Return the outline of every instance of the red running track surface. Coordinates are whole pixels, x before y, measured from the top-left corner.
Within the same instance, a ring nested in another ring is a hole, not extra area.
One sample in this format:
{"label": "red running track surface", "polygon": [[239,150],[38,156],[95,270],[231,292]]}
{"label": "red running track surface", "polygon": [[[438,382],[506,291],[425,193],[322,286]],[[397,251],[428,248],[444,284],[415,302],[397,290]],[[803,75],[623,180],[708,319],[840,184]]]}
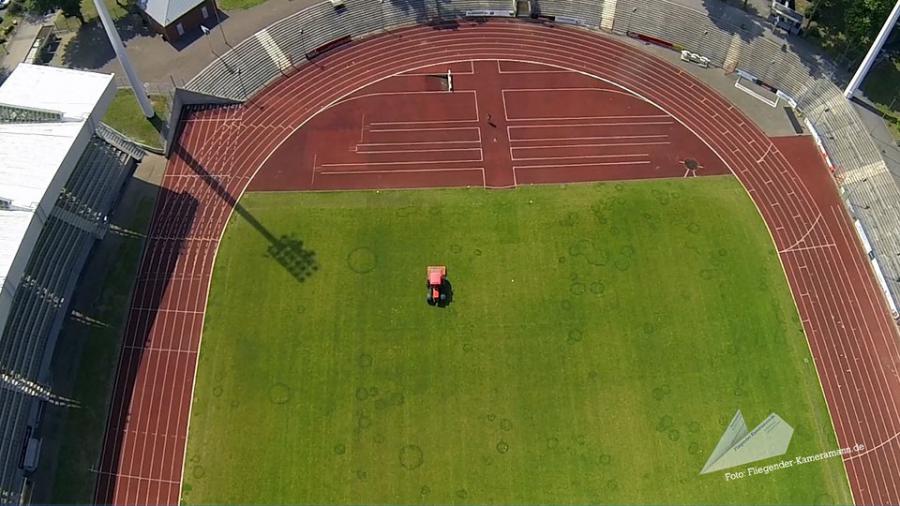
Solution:
{"label": "red running track surface", "polygon": [[[729,173],[724,164],[705,144],[668,114],[653,105],[600,80],[568,70],[520,62],[486,60],[425,67],[386,79],[353,93],[314,117],[290,136],[272,154],[250,184],[250,191],[364,188],[478,186],[502,188],[523,184],[691,176]],[[447,68],[452,68],[453,93],[447,93]]]}
{"label": "red running track surface", "polygon": [[[464,24],[454,31],[415,27],[387,34],[338,50],[280,80],[243,105],[195,110],[183,117],[182,132],[165,176],[163,196],[157,205],[130,312],[99,473],[96,500],[104,504],[174,504],[178,502],[193,383],[212,264],[221,235],[236,202],[256,173],[296,129],[329,105],[391,75],[435,65],[438,70],[451,62],[490,60],[524,61],[591,74],[650,101],[694,133],[744,185],[769,226],[800,313],[841,447],[863,444],[867,450],[843,457],[856,504],[900,504],[900,353],[897,331],[829,177],[805,138],[768,139],[749,119],[712,90],[671,65],[619,41],[593,33],[524,23],[494,21],[482,24]],[[360,118],[348,118],[348,127],[359,133]]]}

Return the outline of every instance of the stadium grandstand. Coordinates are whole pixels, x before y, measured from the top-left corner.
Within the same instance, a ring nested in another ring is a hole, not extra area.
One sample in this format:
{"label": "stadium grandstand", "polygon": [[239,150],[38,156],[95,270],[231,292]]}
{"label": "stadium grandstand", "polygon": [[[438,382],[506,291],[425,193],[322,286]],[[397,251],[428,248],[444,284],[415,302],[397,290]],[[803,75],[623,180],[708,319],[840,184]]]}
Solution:
{"label": "stadium grandstand", "polygon": [[0,288],[0,444],[0,504],[28,503],[29,487],[28,475],[38,466],[41,442],[41,420],[46,403],[72,405],[78,402],[55,395],[49,365],[74,288],[92,247],[108,231],[107,216],[115,204],[122,188],[144,152],[100,121],[116,93],[113,76],[66,69],[20,64],[0,87]]}

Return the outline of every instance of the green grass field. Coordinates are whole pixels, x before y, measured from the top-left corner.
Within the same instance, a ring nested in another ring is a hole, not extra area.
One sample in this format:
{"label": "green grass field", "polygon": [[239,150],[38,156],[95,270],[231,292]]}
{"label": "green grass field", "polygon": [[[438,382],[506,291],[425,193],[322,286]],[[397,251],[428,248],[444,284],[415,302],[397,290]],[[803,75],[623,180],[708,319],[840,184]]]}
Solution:
{"label": "green grass field", "polygon": [[[159,129],[162,121],[159,117],[151,119],[145,118],[132,90],[128,88],[119,88],[109,107],[103,121],[113,128],[139,142],[158,149],[162,149],[162,141]],[[168,108],[168,97],[163,95],[150,95],[151,102],[158,115],[163,115]]]}
{"label": "green grass field", "polygon": [[[463,190],[246,194],[230,223],[217,257],[196,385],[185,474],[184,501],[190,504],[592,504],[596,503],[817,504],[851,502],[841,460],[827,460],[736,481],[698,473],[736,410],[741,408],[751,429],[773,410],[796,429],[785,459],[836,448],[833,431],[802,330],[772,242],[754,206],[734,178],[700,179],[522,188],[507,191]],[[448,309],[425,304],[424,271],[432,263],[446,263],[456,295]],[[269,242],[284,235],[295,241],[292,263],[273,259]]]}

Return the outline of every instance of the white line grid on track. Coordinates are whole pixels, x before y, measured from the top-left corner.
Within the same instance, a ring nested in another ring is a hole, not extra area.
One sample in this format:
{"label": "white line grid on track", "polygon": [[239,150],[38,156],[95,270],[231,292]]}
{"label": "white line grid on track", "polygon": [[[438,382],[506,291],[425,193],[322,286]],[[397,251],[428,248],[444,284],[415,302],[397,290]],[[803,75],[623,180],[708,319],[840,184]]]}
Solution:
{"label": "white line grid on track", "polygon": [[[316,104],[333,102],[350,92],[385,75],[424,64],[444,64],[455,58],[524,60],[582,70],[619,85],[659,105],[704,140],[743,183],[768,223],[777,248],[782,249],[806,238],[822,245],[840,242],[857,247],[842,209],[823,210],[840,235],[835,238],[826,227],[812,227],[822,213],[787,160],[755,126],[743,125],[745,117],[710,90],[690,82],[688,77],[650,56],[601,37],[562,30],[554,31],[552,38],[521,28],[488,25],[475,31],[444,34],[421,30],[408,30],[403,47],[393,47],[389,40],[374,39],[356,51],[339,54],[329,59],[329,71],[319,73],[302,68],[296,77],[274,83],[266,93],[267,109],[265,118],[247,105],[246,127],[230,156],[229,165],[241,171],[236,182],[229,184],[236,198],[279,140],[254,136],[256,122],[271,121],[297,128],[319,108]],[[781,259],[802,315],[836,430],[843,436],[842,444],[864,442],[871,453],[844,460],[854,483],[854,500],[865,503],[886,503],[899,498],[898,451],[886,451],[897,446],[900,421],[896,398],[898,343],[890,338],[897,335],[874,284],[856,286],[853,279],[871,279],[872,275],[860,254],[843,255],[838,248],[815,248],[781,253]],[[200,204],[198,216],[223,227],[231,208],[212,202]],[[175,427],[184,434],[188,433],[183,405],[152,421],[158,426]],[[177,398],[189,404],[193,380],[181,385],[161,384],[160,398]],[[169,491],[166,497],[139,496],[127,486],[125,497],[116,498],[129,503],[174,503],[179,499]],[[171,190],[185,188],[182,178],[166,180]],[[155,362],[154,378],[168,370],[168,363]],[[412,42],[428,39],[438,43],[418,50]],[[697,95],[701,94],[705,110],[714,110],[714,115],[696,110]],[[340,78],[332,70],[352,68],[353,76]],[[180,468],[184,454],[176,456],[170,466]],[[154,454],[140,454],[137,460],[153,462]],[[619,66],[619,61],[634,61],[634,66]],[[191,138],[182,138],[182,145],[193,146]],[[863,314],[880,314],[883,318],[864,318]],[[131,405],[140,407],[144,398],[137,398]],[[165,327],[168,316],[157,317]],[[303,94],[296,93],[302,82]]]}

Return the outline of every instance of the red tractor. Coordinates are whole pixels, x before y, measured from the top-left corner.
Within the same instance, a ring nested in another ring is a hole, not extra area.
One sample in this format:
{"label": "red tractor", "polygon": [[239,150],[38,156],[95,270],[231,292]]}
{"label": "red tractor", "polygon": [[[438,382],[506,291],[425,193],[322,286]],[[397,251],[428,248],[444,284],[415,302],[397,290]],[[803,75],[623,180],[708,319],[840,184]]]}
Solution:
{"label": "red tractor", "polygon": [[450,283],[446,280],[447,270],[446,266],[427,266],[427,301],[429,305],[443,306],[449,303],[451,294]]}

